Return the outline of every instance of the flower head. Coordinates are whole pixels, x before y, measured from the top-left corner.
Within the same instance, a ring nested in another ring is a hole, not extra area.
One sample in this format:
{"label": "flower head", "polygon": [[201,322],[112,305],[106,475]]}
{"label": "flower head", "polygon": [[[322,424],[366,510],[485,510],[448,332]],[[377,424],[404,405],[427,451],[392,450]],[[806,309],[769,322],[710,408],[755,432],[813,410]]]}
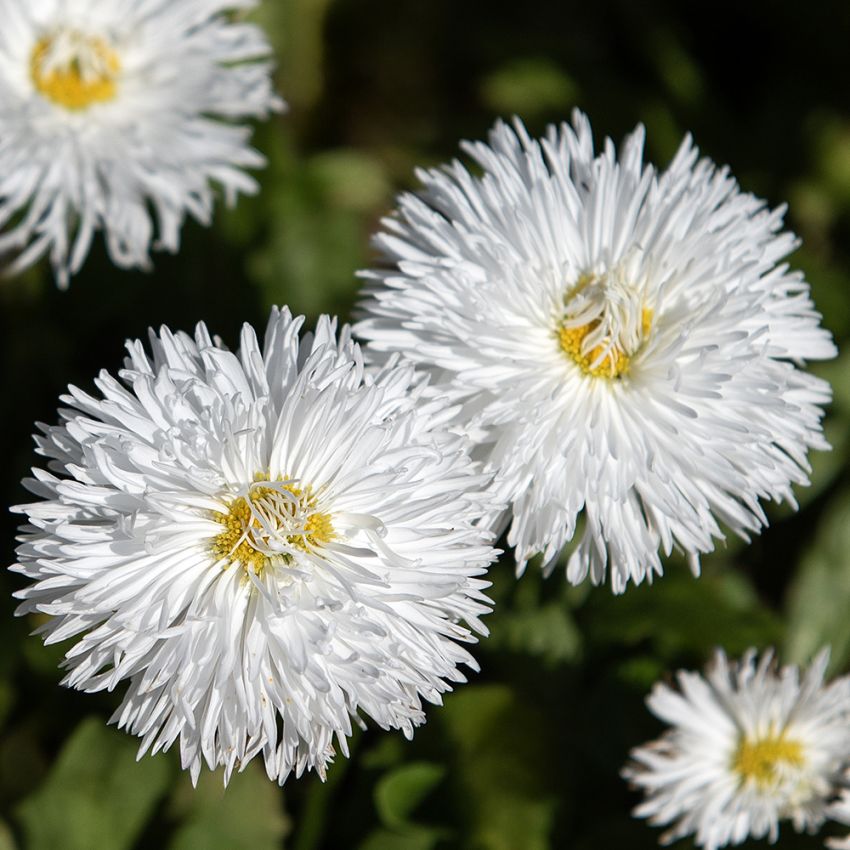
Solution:
{"label": "flower head", "polygon": [[635,816],[646,817],[653,825],[672,825],[661,841],[665,843],[692,834],[697,845],[712,850],[752,838],[777,839],[780,820],[789,819],[797,831],[815,831],[824,821],[828,804],[841,781],[842,768],[850,757],[850,683],[844,678],[824,686],[823,679],[829,655],[824,649],[801,678],[796,667],[787,666],[777,670],[770,651],[758,659],[752,650],[738,663],[730,663],[720,650],[705,677],[685,670],[678,673],[679,690],[659,682],[648,699],[649,710],[672,727],[656,741],[635,749],[624,773],[647,797],[635,810]]}
{"label": "flower head", "polygon": [[228,203],[234,203],[239,192],[256,192],[256,182],[242,170],[261,166],[265,160],[248,145],[250,129],[230,123],[233,119],[264,116],[284,105],[271,91],[268,57],[270,48],[259,28],[229,20],[225,10],[252,6],[256,0],[121,0],[106,3],[89,0],[47,0],[37,3],[0,0],[0,119],[4,128],[0,148],[0,229],[0,255],[16,255],[9,270],[17,272],[48,254],[60,287],[82,266],[96,231],[103,230],[111,259],[119,266],[149,268],[149,245],[176,252],[182,224],[187,213],[206,225],[211,221],[214,197],[211,181],[221,185]]}
{"label": "flower head", "polygon": [[194,337],[162,331],[151,335],[149,356],[139,341],[128,343],[129,358],[119,380],[102,371],[96,382],[100,398],[71,386],[59,426],[45,427],[37,445],[50,471],[36,469],[27,486],[42,500],[16,508],[28,516],[14,569],[33,581],[19,593],[20,612],[50,615],[42,630],[48,643],[79,636],[65,657],[66,684],[84,691],[109,690],[130,682],[114,721],[143,738],[141,751],[166,749],[178,738],[183,764],[196,779],[203,763],[225,766],[225,778],[260,752],[272,779],[314,768],[323,775],[337,742],[344,754],[352,720],[368,714],[382,728],[399,728],[407,735],[424,720],[422,700],[438,703],[452,682],[465,681],[458,665],[476,666],[463,644],[485,630],[478,617],[490,609],[481,576],[495,555],[487,533],[474,523],[491,505],[464,439],[444,429],[452,410],[420,398],[423,386],[410,367],[390,367],[366,377],[359,348],[326,317],[299,343],[300,318],[273,311],[262,349],[249,325],[244,328],[238,353],[228,352],[199,324]]}
{"label": "flower head", "polygon": [[566,571],[570,581],[603,581],[609,568],[614,591],[661,571],[660,552],[684,551],[697,571],[700,553],[710,552],[726,526],[744,538],[767,522],[759,500],[793,500],[792,484],[807,484],[807,450],[826,447],[819,425],[829,386],[799,369],[805,359],[829,358],[836,352],[828,333],[821,329],[803,277],[779,262],[797,243],[781,229],[782,212],[739,190],[726,171],[700,159],[688,137],[666,172],[642,163],[643,128],[628,136],[618,156],[610,139],[596,155],[587,118],[576,112],[573,126],[551,127],[544,140],[531,140],[522,125],[497,124],[487,144],[464,145],[484,173],[474,177],[460,163],[421,173],[422,195],[404,195],[376,241],[390,268],[369,272],[362,318],[354,330],[369,342],[368,355],[377,360],[399,351],[432,374],[435,390],[463,403],[458,422],[477,443],[509,512],[489,518],[496,529],[511,521],[508,538],[520,570],[538,553],[550,568],[567,543],[578,537]]}

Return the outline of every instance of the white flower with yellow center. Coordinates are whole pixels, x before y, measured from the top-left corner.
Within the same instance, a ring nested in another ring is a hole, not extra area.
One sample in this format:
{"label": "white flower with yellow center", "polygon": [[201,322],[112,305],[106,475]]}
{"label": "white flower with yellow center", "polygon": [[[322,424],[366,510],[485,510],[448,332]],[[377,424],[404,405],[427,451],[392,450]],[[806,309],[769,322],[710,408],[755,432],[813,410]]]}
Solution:
{"label": "white flower with yellow center", "polygon": [[111,259],[119,266],[149,268],[149,247],[176,252],[185,215],[209,225],[214,205],[214,184],[220,186],[229,205],[235,203],[238,193],[255,193],[258,185],[243,169],[261,167],[265,160],[249,146],[250,129],[232,121],[263,116],[284,106],[271,90],[268,41],[257,27],[232,21],[226,10],[250,8],[256,0],[40,0],[36,2],[0,0],[0,268],[15,273],[48,254],[60,287],[82,266],[96,232],[102,229]]}
{"label": "white flower with yellow center", "polygon": [[648,818],[653,825],[672,825],[661,838],[663,844],[691,834],[698,846],[713,850],[751,838],[777,840],[780,820],[790,820],[795,830],[813,832],[824,822],[828,805],[842,783],[842,770],[850,758],[850,683],[843,678],[824,686],[823,679],[829,655],[824,649],[801,678],[796,666],[777,669],[770,651],[759,660],[752,650],[738,663],[730,663],[720,650],[705,677],[685,670],[678,673],[679,690],[659,682],[648,699],[649,710],[671,727],[660,739],[632,751],[633,762],[623,772],[645,794],[646,800],[635,809],[635,816]]}
{"label": "white flower with yellow center", "polygon": [[86,691],[111,690],[127,680],[130,686],[113,720],[142,739],[141,752],[166,749],[178,738],[183,764],[196,779],[203,763],[225,766],[225,777],[261,752],[269,775],[283,783],[290,771],[323,770],[363,715],[409,736],[424,719],[422,700],[434,703],[476,662],[462,645],[485,631],[478,617],[490,609],[482,576],[495,555],[489,535],[475,521],[490,506],[485,480],[470,459],[466,440],[444,429],[450,413],[441,402],[421,401],[422,383],[408,366],[390,367],[366,377],[358,346],[327,317],[299,344],[300,320],[274,310],[262,349],[247,325],[237,354],[224,350],[200,324],[193,338],[165,330],[151,337],[151,357],[139,341],[128,343],[129,357],[119,382],[104,371],[96,381],[100,398],[71,387],[59,427],[44,427],[37,444],[51,471],[36,469],[26,486],[43,500],[17,508],[28,516],[14,569],[31,579],[18,612],[49,615],[41,630],[49,643],[80,637],[66,653],[67,685]]}
{"label": "white flower with yellow center", "polygon": [[419,196],[404,195],[376,241],[390,268],[369,272],[362,320],[355,327],[375,360],[398,351],[432,374],[434,388],[463,404],[457,423],[477,442],[509,512],[489,518],[496,529],[512,521],[508,537],[520,570],[538,553],[550,569],[566,544],[578,537],[566,571],[570,581],[603,581],[609,568],[614,591],[661,571],[660,552],[684,551],[697,571],[700,553],[710,552],[725,526],[746,538],[766,521],[759,499],[793,500],[792,484],[807,484],[807,449],[826,447],[819,425],[829,386],[799,369],[805,359],[831,358],[836,352],[814,309],[803,276],[778,263],[797,243],[781,229],[782,210],[769,211],[762,200],[740,192],[728,173],[701,159],[687,138],[666,172],[642,163],[643,129],[626,139],[618,159],[611,141],[595,156],[589,122],[577,112],[573,127],[552,128],[541,142],[530,139],[521,124],[495,126],[489,142],[464,146],[484,173],[474,177],[459,163],[418,174],[425,187]]}

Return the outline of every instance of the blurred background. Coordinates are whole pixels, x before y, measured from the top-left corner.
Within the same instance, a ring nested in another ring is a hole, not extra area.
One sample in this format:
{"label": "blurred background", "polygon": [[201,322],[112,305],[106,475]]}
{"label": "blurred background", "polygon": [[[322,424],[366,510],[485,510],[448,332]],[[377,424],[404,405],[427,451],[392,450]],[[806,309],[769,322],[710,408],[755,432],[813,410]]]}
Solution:
{"label": "blurred background", "polygon": [[[804,239],[791,263],[805,270],[826,323],[842,346],[850,331],[850,5],[824,2],[700,2],[601,0],[591,3],[477,0],[268,0],[255,17],[266,27],[277,52],[279,88],[292,110],[257,129],[255,144],[269,159],[259,195],[217,212],[213,229],[187,224],[179,256],[157,256],[153,274],[120,272],[98,245],[67,293],[57,292],[46,264],[0,283],[0,354],[5,455],[0,476],[3,505],[27,500],[19,482],[35,461],[30,435],[35,421],[56,421],[57,397],[69,382],[89,389],[98,370],[120,368],[124,341],[160,324],[188,330],[201,318],[234,347],[242,321],[264,325],[269,305],[288,303],[294,312],[350,314],[358,286],[353,272],[373,262],[368,239],[400,190],[414,186],[413,168],[456,157],[460,138],[482,139],[496,117],[520,114],[535,135],[579,106],[588,112],[597,135],[619,139],[639,121],[646,124],[648,157],[663,166],[689,130],[705,154],[730,167],[744,188],[788,209],[787,224]],[[517,583],[509,559],[493,568],[492,637],[476,650],[483,670],[430,715],[413,742],[371,729],[354,737],[352,760],[339,759],[324,785],[311,775],[278,789],[255,761],[223,791],[220,775],[204,774],[194,792],[174,752],[134,762],[137,741],[105,725],[120,696],[79,694],[59,687],[62,647],[45,648],[29,633],[38,622],[13,618],[12,592],[22,584],[16,575],[0,574],[0,850],[277,850],[604,850],[657,847],[659,832],[628,814],[638,799],[617,775],[631,748],[660,733],[642,701],[654,681],[679,667],[701,667],[717,644],[735,656],[749,646],[777,646],[784,661],[805,662],[824,642],[833,644],[833,672],[850,668],[850,353],[814,370],[832,381],[836,395],[825,426],[834,451],[813,457],[813,487],[799,491],[800,512],[771,507],[771,527],[749,547],[731,539],[705,562],[698,582],[674,559],[663,579],[615,598],[607,588],[568,588],[560,572],[545,581],[534,568]],[[16,517],[1,513],[0,542],[5,563],[13,563]],[[799,837],[783,827],[780,847],[821,848],[823,837]]]}

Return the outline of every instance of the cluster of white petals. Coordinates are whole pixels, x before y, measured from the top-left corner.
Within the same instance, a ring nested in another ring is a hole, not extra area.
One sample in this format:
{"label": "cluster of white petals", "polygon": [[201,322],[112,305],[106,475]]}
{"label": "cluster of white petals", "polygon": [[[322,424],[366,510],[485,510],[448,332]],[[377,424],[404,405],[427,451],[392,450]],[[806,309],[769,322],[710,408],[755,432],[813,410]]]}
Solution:
{"label": "cluster of white petals", "polygon": [[651,712],[671,727],[656,741],[635,749],[624,775],[645,794],[645,801],[635,809],[635,816],[648,818],[651,824],[671,827],[662,837],[663,844],[691,834],[697,846],[713,850],[751,838],[777,841],[780,820],[790,820],[796,831],[815,832],[833,812],[830,803],[845,783],[844,772],[850,761],[850,681],[845,677],[823,684],[829,653],[824,649],[802,675],[795,666],[777,668],[770,651],[758,658],[751,650],[738,663],[730,662],[720,650],[705,675],[681,670],[677,675],[678,689],[658,682],[647,701]]}
{"label": "cluster of white petals", "polygon": [[481,172],[475,175],[459,162],[419,173],[423,191],[404,195],[376,241],[387,266],[370,272],[356,333],[368,341],[367,355],[377,362],[398,351],[431,374],[433,390],[462,404],[456,424],[475,441],[508,512],[488,518],[497,532],[507,524],[520,573],[535,554],[551,569],[567,543],[575,543],[566,569],[570,582],[610,580],[614,591],[662,572],[661,553],[684,552],[696,573],[701,553],[710,552],[726,528],[746,538],[767,522],[760,500],[794,501],[792,486],[807,484],[808,450],[827,448],[821,429],[822,407],[831,397],[828,384],[800,370],[804,361],[833,357],[836,349],[813,306],[805,279],[781,261],[798,243],[782,226],[783,212],[740,190],[728,172],[701,158],[687,137],[666,171],[643,162],[644,129],[638,128],[617,151],[609,139],[597,154],[587,118],[576,111],[572,126],[551,127],[543,140],[531,139],[521,123],[495,125],[488,143],[464,144]]}
{"label": "cluster of white petals", "polygon": [[176,252],[185,215],[209,225],[214,205],[214,183],[221,187],[228,203],[234,203],[239,193],[255,193],[258,184],[243,169],[261,167],[265,159],[248,145],[251,129],[233,121],[264,116],[284,105],[271,89],[269,45],[260,28],[230,19],[230,10],[245,10],[256,4],[249,0],[0,0],[0,258],[11,258],[10,272],[17,272],[48,254],[60,287],[83,265],[96,231],[103,231],[110,257],[118,266],[148,268],[150,247]]}
{"label": "cluster of white petals", "polygon": [[367,376],[358,346],[326,316],[299,342],[301,320],[274,310],[261,348],[251,327],[245,325],[238,353],[230,353],[199,324],[194,334],[151,333],[149,355],[139,341],[127,343],[129,355],[119,380],[102,371],[96,382],[99,397],[71,386],[59,426],[43,426],[37,449],[49,462],[25,483],[40,499],[16,509],[28,515],[14,569],[29,578],[18,613],[50,615],[42,629],[47,643],[79,638],[66,653],[67,685],[89,692],[129,685],[113,721],[142,738],[141,752],[165,749],[178,739],[183,764],[196,779],[203,764],[225,767],[225,778],[261,752],[269,775],[282,783],[292,771],[323,770],[362,715],[409,735],[424,719],[422,701],[437,703],[453,683],[465,681],[458,665],[476,666],[463,644],[486,632],[478,617],[490,610],[482,575],[495,556],[489,534],[474,521],[493,506],[465,440],[444,427],[454,411],[441,402],[422,399],[423,383],[410,366],[392,366]]}

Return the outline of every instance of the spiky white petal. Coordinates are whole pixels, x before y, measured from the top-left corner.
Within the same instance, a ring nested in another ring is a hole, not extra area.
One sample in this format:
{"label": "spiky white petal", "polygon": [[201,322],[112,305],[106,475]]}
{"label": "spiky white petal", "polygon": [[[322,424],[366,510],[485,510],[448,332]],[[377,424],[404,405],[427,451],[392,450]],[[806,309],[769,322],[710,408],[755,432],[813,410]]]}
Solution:
{"label": "spiky white petal", "polygon": [[[12,259],[8,271],[17,272],[48,254],[60,287],[82,266],[96,232],[102,230],[111,259],[119,266],[149,268],[150,247],[176,252],[185,215],[209,225],[215,198],[213,184],[220,186],[229,205],[235,203],[238,193],[255,193],[258,184],[243,169],[263,166],[264,158],[249,146],[250,128],[232,123],[240,119],[264,117],[284,104],[271,90],[268,41],[257,27],[230,19],[229,10],[245,10],[256,4],[253,0],[41,0],[0,0],[0,217],[0,258]],[[112,79],[111,95],[71,108],[40,90],[35,77],[58,72],[92,83],[102,74]],[[109,60],[116,64],[109,75],[106,70]]]}
{"label": "spiky white petal", "polygon": [[792,484],[807,484],[807,450],[827,448],[819,424],[830,387],[799,369],[805,360],[833,357],[836,351],[828,333],[821,329],[803,276],[779,262],[797,245],[794,236],[781,230],[783,212],[740,190],[727,172],[702,159],[688,137],[665,172],[643,163],[643,128],[626,138],[618,156],[610,139],[596,155],[588,120],[577,111],[573,126],[552,127],[543,140],[531,140],[521,123],[496,125],[488,142],[463,145],[484,174],[475,177],[460,163],[418,173],[423,192],[405,195],[375,241],[390,268],[368,272],[363,317],[354,330],[368,341],[367,355],[377,360],[398,351],[432,374],[435,389],[464,404],[457,422],[478,444],[509,512],[489,518],[497,530],[508,523],[519,570],[538,553],[550,568],[584,521],[566,571],[569,580],[603,582],[609,568],[614,591],[663,571],[659,552],[684,551],[695,569],[726,526],[745,538],[767,522],[759,500],[794,500]]}
{"label": "spiky white petal", "polygon": [[[843,776],[843,782],[844,786],[839,797],[827,810],[827,816],[831,819],[841,824],[846,825],[850,824],[850,767]],[[835,850],[850,850],[850,833],[845,838],[828,838],[825,845]]]}
{"label": "spiky white petal", "polygon": [[790,820],[795,830],[813,832],[824,822],[828,805],[842,784],[842,771],[850,756],[850,683],[842,678],[824,686],[823,679],[830,653],[824,649],[801,677],[797,667],[787,666],[777,670],[771,651],[759,658],[750,650],[738,663],[728,661],[723,651],[718,651],[705,676],[684,670],[677,673],[678,689],[658,682],[647,701],[651,711],[671,727],[657,740],[632,751],[633,762],[622,773],[647,796],[633,813],[655,825],[670,825],[662,844],[693,834],[696,845],[713,850],[751,838],[777,841],[780,820]]}
{"label": "spiky white petal", "polygon": [[143,739],[140,752],[165,749],[178,739],[183,765],[197,778],[202,765],[225,767],[225,778],[261,752],[269,775],[282,783],[291,772],[325,768],[361,715],[409,735],[424,719],[422,700],[438,704],[451,683],[465,681],[458,665],[477,666],[462,644],[485,630],[479,619],[489,608],[482,576],[495,554],[488,534],[474,523],[491,505],[465,440],[444,429],[453,412],[443,401],[421,401],[423,385],[410,367],[390,365],[375,376],[365,376],[359,347],[327,317],[299,344],[300,318],[273,311],[262,348],[247,324],[235,355],[213,340],[202,323],[192,337],[163,330],[150,338],[151,356],[139,340],[128,343],[129,357],[118,381],[105,371],[96,380],[99,398],[72,386],[63,400],[62,425],[44,428],[37,447],[50,463],[26,484],[42,500],[17,508],[28,516],[15,569],[30,579],[18,613],[37,612],[51,616],[41,629],[48,644],[79,636],[66,655],[67,685],[89,692],[130,684],[114,721]]}

